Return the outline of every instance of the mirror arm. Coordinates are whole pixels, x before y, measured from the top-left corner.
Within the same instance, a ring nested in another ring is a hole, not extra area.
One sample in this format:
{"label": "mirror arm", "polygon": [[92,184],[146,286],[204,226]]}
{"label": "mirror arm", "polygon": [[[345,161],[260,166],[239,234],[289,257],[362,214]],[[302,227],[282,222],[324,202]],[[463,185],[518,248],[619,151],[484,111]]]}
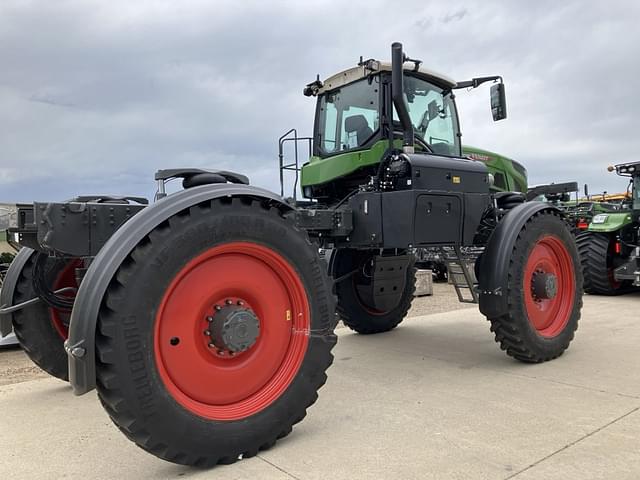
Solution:
{"label": "mirror arm", "polygon": [[467,81],[457,82],[456,86],[452,89],[472,88],[476,88],[482,84],[486,82],[490,81],[503,83],[503,80],[501,76],[490,76],[486,77],[478,77]]}

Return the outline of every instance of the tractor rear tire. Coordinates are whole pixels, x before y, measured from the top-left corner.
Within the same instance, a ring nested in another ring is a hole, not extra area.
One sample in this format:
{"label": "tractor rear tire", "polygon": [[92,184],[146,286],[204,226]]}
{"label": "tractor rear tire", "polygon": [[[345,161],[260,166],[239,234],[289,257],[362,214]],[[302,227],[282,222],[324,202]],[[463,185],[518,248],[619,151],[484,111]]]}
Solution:
{"label": "tractor rear tire", "polygon": [[[375,334],[390,331],[399,325],[407,315],[413,300],[415,291],[416,269],[413,262],[407,267],[405,288],[398,304],[392,309],[388,311],[379,311],[368,305],[359,297],[356,287],[359,272],[336,283],[336,292],[338,299],[336,310],[343,323],[352,330],[361,334]],[[338,256],[335,260],[337,267],[335,276],[345,275],[350,271],[361,266],[361,262],[366,260],[368,252],[350,251],[345,250],[335,252]]]}
{"label": "tractor rear tire", "polygon": [[[582,277],[579,258],[572,234],[561,217],[549,211],[542,211],[532,216],[522,228],[512,248],[508,270],[508,285],[505,293],[509,309],[506,314],[489,319],[496,341],[509,356],[526,363],[538,363],[551,360],[561,355],[569,346],[577,329],[582,303]],[[544,286],[544,293],[535,278],[542,275],[542,279],[555,278],[555,288]],[[482,257],[483,261],[491,257],[491,252],[485,252]]]}
{"label": "tractor rear tire", "polygon": [[[17,311],[12,314],[13,329],[22,348],[36,365],[49,374],[64,381],[68,381],[68,362],[67,355],[64,349],[64,342],[68,335],[68,324],[70,313],[49,307],[43,301]],[[75,276],[76,261],[72,261],[56,258],[48,258],[45,264],[45,275],[44,282],[52,290],[67,287],[76,287]],[[33,267],[38,254],[34,253],[25,264],[19,276],[14,295],[13,304],[22,302],[37,297],[33,284]]]}
{"label": "tractor rear tire", "polygon": [[606,233],[586,232],[579,235],[576,239],[580,256],[584,279],[584,292],[589,294],[598,295],[605,295],[612,296],[621,294],[626,292],[626,285],[622,282],[617,282],[613,275],[613,260],[612,243],[613,239],[612,235]]}
{"label": "tractor rear tire", "polygon": [[335,343],[335,301],[326,268],[306,233],[293,225],[278,208],[249,197],[215,199],[190,207],[156,226],[120,266],[109,287],[99,313],[97,337],[97,389],[100,400],[112,420],[127,437],[148,452],[173,463],[203,467],[232,463],[241,458],[252,457],[288,434],[317,398],[317,390],[326,382],[326,371],[333,359],[331,351]]}

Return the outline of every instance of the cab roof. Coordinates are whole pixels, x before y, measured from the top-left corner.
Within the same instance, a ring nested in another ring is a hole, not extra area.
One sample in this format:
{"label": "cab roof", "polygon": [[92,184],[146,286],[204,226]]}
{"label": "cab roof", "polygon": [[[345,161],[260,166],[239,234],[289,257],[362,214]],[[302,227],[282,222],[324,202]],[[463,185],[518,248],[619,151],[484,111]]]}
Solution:
{"label": "cab roof", "polygon": [[[332,90],[379,72],[391,72],[391,63],[374,60],[368,60],[355,67],[347,69],[328,78],[323,82],[323,86],[317,90],[317,95]],[[404,65],[404,72],[416,77],[420,78],[444,89],[453,89],[456,85],[456,81],[447,76],[441,74],[421,66],[416,69],[415,64],[407,61]]]}

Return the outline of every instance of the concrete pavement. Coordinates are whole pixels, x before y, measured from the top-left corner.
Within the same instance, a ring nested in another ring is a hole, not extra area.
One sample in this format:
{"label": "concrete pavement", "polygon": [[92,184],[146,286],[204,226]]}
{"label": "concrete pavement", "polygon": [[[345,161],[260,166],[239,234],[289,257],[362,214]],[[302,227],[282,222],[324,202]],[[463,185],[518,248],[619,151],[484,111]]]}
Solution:
{"label": "concrete pavement", "polygon": [[371,479],[388,478],[415,479],[639,479],[640,468],[640,294],[616,298],[586,297],[580,328],[570,350],[560,359],[541,365],[523,365],[506,357],[493,341],[486,321],[474,308],[408,319],[396,331],[375,336],[359,336],[341,328],[329,379],[305,420],[286,438],[258,457],[204,471],[168,464],[138,449],[116,430],[100,406],[94,393],[75,398],[64,383],[48,378],[0,387],[0,478],[26,479],[77,478],[302,479]]}

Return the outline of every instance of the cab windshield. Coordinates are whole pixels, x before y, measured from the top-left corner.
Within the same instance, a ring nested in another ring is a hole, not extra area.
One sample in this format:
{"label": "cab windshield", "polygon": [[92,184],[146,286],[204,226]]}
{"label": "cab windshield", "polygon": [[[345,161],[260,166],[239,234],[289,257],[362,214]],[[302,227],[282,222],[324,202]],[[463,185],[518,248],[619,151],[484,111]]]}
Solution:
{"label": "cab windshield", "polygon": [[[460,156],[460,142],[458,133],[458,123],[455,106],[450,93],[443,95],[442,89],[421,79],[405,75],[404,80],[404,89],[410,117],[414,130],[415,136],[424,141],[435,154],[450,156]],[[394,107],[394,122],[399,121]]]}
{"label": "cab windshield", "polygon": [[[318,108],[318,129],[316,133],[317,144],[322,155],[331,155],[368,146],[376,137],[380,128],[380,77],[376,75],[323,94],[319,99]],[[417,140],[416,147],[420,149],[420,143],[426,143],[430,150],[439,155],[460,156],[460,142],[458,133],[458,122],[454,103],[449,92],[445,96],[442,89],[422,79],[404,75],[405,97]],[[400,131],[401,127],[394,109],[394,129]]]}

